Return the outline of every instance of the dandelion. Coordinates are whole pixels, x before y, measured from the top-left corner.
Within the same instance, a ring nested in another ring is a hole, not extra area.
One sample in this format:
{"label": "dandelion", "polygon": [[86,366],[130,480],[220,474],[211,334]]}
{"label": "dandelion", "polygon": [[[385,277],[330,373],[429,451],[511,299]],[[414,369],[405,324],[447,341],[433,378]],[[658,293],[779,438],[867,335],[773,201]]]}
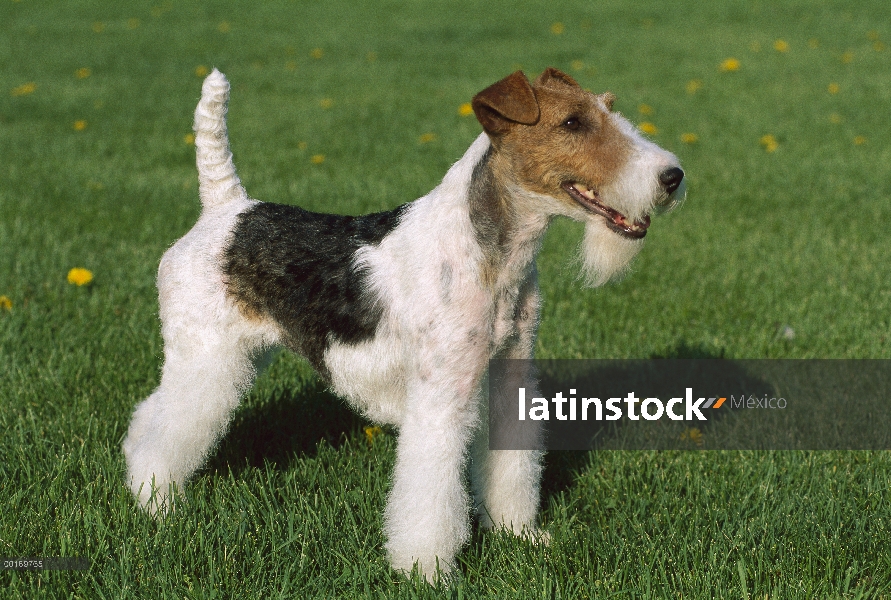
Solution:
{"label": "dandelion", "polygon": [[461,104],[458,110],[458,114],[461,116],[469,116],[473,114],[473,108],[470,102]]}
{"label": "dandelion", "polygon": [[773,46],[776,51],[785,53],[789,51],[789,45],[785,40],[779,39],[775,41]]}
{"label": "dandelion", "polygon": [[831,94],[836,94],[840,91],[840,86],[836,83],[830,83],[827,88],[828,92]]}
{"label": "dandelion", "polygon": [[220,23],[219,24],[217,28],[219,32],[223,33],[227,33],[231,30],[231,26],[229,22],[225,21],[224,21]]}
{"label": "dandelion", "polygon": [[68,272],[67,281],[71,284],[79,286],[83,286],[89,284],[93,279],[93,273],[87,269],[83,268],[73,268]]}
{"label": "dandelion", "polygon": [[808,47],[811,49],[817,49],[819,46],[819,42],[820,41],[815,38],[811,38],[808,42]]}
{"label": "dandelion", "polygon": [[583,61],[579,60],[573,60],[571,63],[571,68],[576,71],[581,71],[584,67],[585,66]]}
{"label": "dandelion", "polygon": [[760,143],[764,148],[766,152],[771,153],[775,151],[778,147],[778,143],[774,136],[770,134],[766,134],[759,139]]}
{"label": "dandelion", "polygon": [[650,105],[644,104],[640,104],[638,108],[638,110],[641,114],[645,115],[649,115],[653,113],[653,109]]}
{"label": "dandelion", "polygon": [[29,82],[12,89],[11,95],[15,97],[28,95],[32,93],[36,90],[36,83],[32,82]]}
{"label": "dandelion", "polygon": [[76,131],[84,131],[87,127],[87,121],[85,120],[76,120],[73,124],[73,129]]}
{"label": "dandelion", "polygon": [[724,60],[720,65],[720,70],[726,72],[731,72],[739,70],[740,66],[740,61],[735,58],[731,57]]}
{"label": "dandelion", "polygon": [[297,68],[297,62],[293,60],[288,60],[285,65],[285,68],[290,71],[295,71]]}
{"label": "dandelion", "polygon": [[320,48],[315,48],[310,52],[310,56],[315,59],[320,59],[322,58],[324,53],[322,49]]}
{"label": "dandelion", "polygon": [[92,26],[92,30],[96,33],[102,33],[105,29],[105,24],[102,22],[94,22]]}
{"label": "dandelion", "polygon": [[842,63],[847,64],[851,63],[853,61],[854,57],[854,53],[852,51],[848,51],[842,54],[841,59]]}
{"label": "dandelion", "polygon": [[364,430],[366,436],[369,444],[373,444],[374,436],[382,434],[382,429],[377,426],[368,426],[364,428]]}
{"label": "dandelion", "polygon": [[554,22],[550,27],[550,32],[555,35],[561,35],[564,31],[564,26],[562,22]]}
{"label": "dandelion", "polygon": [[187,133],[183,138],[184,143],[187,145],[194,145],[195,143],[195,134],[193,133]]}
{"label": "dandelion", "polygon": [[321,154],[316,154],[311,157],[311,162],[314,164],[320,164],[324,162],[325,160],[325,155]]}
{"label": "dandelion", "polygon": [[0,296],[0,309],[11,311],[13,304],[10,298],[4,295]]}
{"label": "dandelion", "polygon": [[884,50],[885,49],[885,45],[882,41],[877,41],[873,43],[873,47],[876,52],[880,52]]}
{"label": "dandelion", "polygon": [[333,99],[329,98],[323,98],[319,103],[319,104],[321,108],[326,110],[331,108],[332,107],[334,103]]}
{"label": "dandelion", "polygon": [[204,77],[209,74],[209,69],[204,65],[198,65],[195,69],[195,75],[198,77]]}
{"label": "dandelion", "polygon": [[428,143],[436,140],[438,136],[434,133],[425,133],[420,136],[419,141],[422,143]]}
{"label": "dandelion", "polygon": [[649,122],[643,122],[639,124],[639,129],[643,132],[649,135],[655,135],[658,133],[658,129],[653,123]]}
{"label": "dandelion", "polygon": [[693,133],[684,133],[679,137],[683,143],[690,144],[694,144],[698,142],[698,138],[697,134]]}
{"label": "dandelion", "polygon": [[298,149],[303,150],[304,150],[307,148],[307,144],[305,141],[302,141],[298,142]]}
{"label": "dandelion", "polygon": [[867,137],[857,135],[853,140],[855,145],[862,145],[866,143],[867,141]]}
{"label": "dandelion", "polygon": [[703,446],[703,435],[701,431],[697,428],[690,428],[681,433],[680,440],[683,441],[690,441],[694,443],[698,446]]}
{"label": "dandelion", "polygon": [[834,124],[838,124],[842,122],[843,118],[839,114],[835,113],[831,113],[829,117],[829,121]]}
{"label": "dandelion", "polygon": [[874,30],[872,30],[867,33],[867,38],[871,41],[875,41],[879,39],[879,35],[878,31]]}
{"label": "dandelion", "polygon": [[686,86],[686,90],[688,94],[695,94],[698,90],[702,88],[703,84],[701,80],[697,79],[694,79],[687,82]]}
{"label": "dandelion", "polygon": [[136,18],[132,18],[128,19],[127,24],[128,29],[132,30],[137,29],[140,25],[141,24],[140,19]]}
{"label": "dandelion", "polygon": [[82,67],[75,72],[75,76],[79,79],[84,79],[89,77],[92,73],[90,69],[86,67]]}

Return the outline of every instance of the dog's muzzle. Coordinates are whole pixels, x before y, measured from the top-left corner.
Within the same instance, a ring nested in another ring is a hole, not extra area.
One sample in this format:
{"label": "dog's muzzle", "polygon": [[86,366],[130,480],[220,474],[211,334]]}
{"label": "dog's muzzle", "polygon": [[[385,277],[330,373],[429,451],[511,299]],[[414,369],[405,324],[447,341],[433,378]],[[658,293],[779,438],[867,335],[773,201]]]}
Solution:
{"label": "dog's muzzle", "polygon": [[686,185],[684,178],[684,172],[681,168],[673,167],[661,172],[659,176],[659,181],[664,190],[664,194],[656,204],[656,214],[661,214],[670,211],[683,201],[685,195]]}

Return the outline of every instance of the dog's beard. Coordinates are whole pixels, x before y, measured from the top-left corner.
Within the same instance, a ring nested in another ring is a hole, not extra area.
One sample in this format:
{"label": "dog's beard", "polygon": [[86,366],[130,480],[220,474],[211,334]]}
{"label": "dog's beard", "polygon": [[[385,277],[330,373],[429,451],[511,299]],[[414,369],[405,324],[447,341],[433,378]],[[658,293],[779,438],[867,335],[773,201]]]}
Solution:
{"label": "dog's beard", "polygon": [[631,239],[625,238],[610,230],[601,222],[590,220],[585,224],[584,236],[580,248],[581,277],[585,285],[591,287],[597,287],[615,278],[619,278],[626,273],[631,261],[641,248],[643,244],[643,239]]}

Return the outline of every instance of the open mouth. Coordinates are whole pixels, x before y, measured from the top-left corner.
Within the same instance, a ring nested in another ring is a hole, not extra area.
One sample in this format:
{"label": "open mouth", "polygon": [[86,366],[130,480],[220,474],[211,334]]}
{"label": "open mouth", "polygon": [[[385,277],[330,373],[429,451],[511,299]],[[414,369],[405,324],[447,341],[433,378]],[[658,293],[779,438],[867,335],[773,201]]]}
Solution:
{"label": "open mouth", "polygon": [[642,220],[631,221],[621,213],[600,202],[596,192],[577,182],[567,182],[562,184],[563,189],[568,192],[571,197],[589,211],[604,217],[609,228],[615,232],[628,238],[635,239],[643,238],[646,234],[650,223],[650,215],[645,215]]}

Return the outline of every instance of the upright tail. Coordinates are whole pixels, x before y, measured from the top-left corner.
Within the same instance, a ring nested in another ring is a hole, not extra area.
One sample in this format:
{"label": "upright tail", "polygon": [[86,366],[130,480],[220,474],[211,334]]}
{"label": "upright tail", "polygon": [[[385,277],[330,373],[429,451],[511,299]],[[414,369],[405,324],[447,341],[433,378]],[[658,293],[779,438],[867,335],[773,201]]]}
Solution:
{"label": "upright tail", "polygon": [[204,208],[222,206],[233,200],[246,199],[247,195],[236,173],[229,144],[225,117],[227,109],[230,85],[223,74],[214,69],[204,82],[202,88],[202,96],[196,108],[194,124],[197,166],[199,177],[199,195]]}

